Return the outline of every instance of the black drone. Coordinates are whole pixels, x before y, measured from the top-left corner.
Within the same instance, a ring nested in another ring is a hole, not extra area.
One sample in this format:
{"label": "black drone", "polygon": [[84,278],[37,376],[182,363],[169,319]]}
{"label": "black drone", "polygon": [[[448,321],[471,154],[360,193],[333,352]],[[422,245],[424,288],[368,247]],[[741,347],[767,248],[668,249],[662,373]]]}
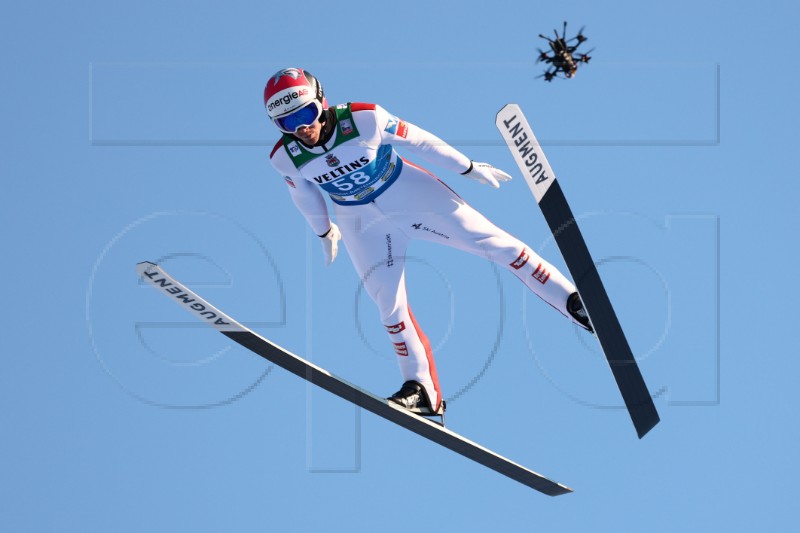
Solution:
{"label": "black drone", "polygon": [[[541,34],[538,36],[548,41],[551,51],[547,53],[538,48],[540,54],[536,63],[543,61],[551,66],[541,75],[536,78],[542,78],[549,82],[556,77],[562,77],[558,74],[563,72],[563,78],[572,78],[577,72],[579,63],[588,63],[591,58],[589,55],[594,49],[594,48],[585,53],[575,54],[575,52],[582,43],[588,39],[583,33],[583,27],[576,36],[570,39],[566,39],[566,31],[567,23],[565,20],[561,37],[554,29],[555,40]],[[569,45],[574,41],[578,42],[573,45]]]}

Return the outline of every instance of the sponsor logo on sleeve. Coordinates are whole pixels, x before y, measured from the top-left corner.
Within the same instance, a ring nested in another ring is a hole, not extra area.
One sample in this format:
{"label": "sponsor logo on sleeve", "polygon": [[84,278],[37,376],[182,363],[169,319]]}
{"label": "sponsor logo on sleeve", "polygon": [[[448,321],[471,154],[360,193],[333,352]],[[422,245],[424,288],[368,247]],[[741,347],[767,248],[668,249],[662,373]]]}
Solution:
{"label": "sponsor logo on sleeve", "polygon": [[408,350],[407,346],[405,342],[400,342],[402,343],[393,343],[394,345],[395,353],[399,356],[404,356],[402,357],[408,356]]}
{"label": "sponsor logo on sleeve", "polygon": [[385,131],[392,134],[395,134],[397,130],[398,121],[397,117],[391,116],[390,116],[387,124],[385,128]]}
{"label": "sponsor logo on sleeve", "polygon": [[528,262],[529,256],[527,249],[523,249],[519,257],[515,261],[510,264],[514,269],[518,270],[524,266]]}
{"label": "sponsor logo on sleeve", "polygon": [[353,132],[353,127],[352,123],[350,119],[342,119],[344,120],[340,121],[341,129],[343,135],[348,135]]}
{"label": "sponsor logo on sleeve", "polygon": [[399,323],[394,325],[387,325],[385,326],[389,334],[397,334],[405,330],[405,325],[403,321]]}
{"label": "sponsor logo on sleeve", "polygon": [[400,137],[405,138],[407,137],[408,130],[408,126],[406,122],[401,120],[400,120],[397,127],[397,131],[396,135]]}
{"label": "sponsor logo on sleeve", "polygon": [[292,179],[288,176],[284,176],[285,182],[286,180],[287,185],[293,188],[296,188],[296,186]]}
{"label": "sponsor logo on sleeve", "polygon": [[536,280],[543,284],[547,282],[551,274],[545,269],[541,263],[540,263],[532,275]]}

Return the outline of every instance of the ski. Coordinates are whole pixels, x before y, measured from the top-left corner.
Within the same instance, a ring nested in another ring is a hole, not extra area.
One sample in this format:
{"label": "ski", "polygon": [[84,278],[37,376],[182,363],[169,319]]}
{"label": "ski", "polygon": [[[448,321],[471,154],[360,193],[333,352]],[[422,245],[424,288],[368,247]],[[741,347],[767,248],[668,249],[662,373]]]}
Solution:
{"label": "ski", "polygon": [[575,283],[589,317],[640,439],[659,422],[659,416],[641,373],[600,278],[599,274],[575,219],[561,188],[532,130],[519,106],[515,104],[507,104],[496,115],[496,124],[534,196],[552,232]]}
{"label": "ski", "polygon": [[572,492],[570,488],[549,479],[493,452],[432,421],[409,412],[403,408],[383,398],[378,397],[342,379],[277,345],[246,327],[218,309],[169,275],[155,263],[142,262],[137,265],[137,271],[141,278],[181,306],[201,321],[207,323],[232,340],[271,362],[327,391],[451,450],[499,473],[547,495],[554,496]]}

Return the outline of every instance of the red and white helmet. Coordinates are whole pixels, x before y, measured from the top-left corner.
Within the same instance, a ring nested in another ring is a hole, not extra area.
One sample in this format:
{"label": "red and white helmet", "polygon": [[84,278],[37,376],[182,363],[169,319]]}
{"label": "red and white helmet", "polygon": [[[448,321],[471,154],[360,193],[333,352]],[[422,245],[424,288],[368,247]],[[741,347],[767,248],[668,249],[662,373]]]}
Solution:
{"label": "red and white helmet", "polygon": [[279,71],[272,76],[267,83],[264,92],[264,104],[270,118],[281,131],[292,134],[300,127],[313,124],[329,106],[320,82],[308,72],[297,68],[287,68]]}

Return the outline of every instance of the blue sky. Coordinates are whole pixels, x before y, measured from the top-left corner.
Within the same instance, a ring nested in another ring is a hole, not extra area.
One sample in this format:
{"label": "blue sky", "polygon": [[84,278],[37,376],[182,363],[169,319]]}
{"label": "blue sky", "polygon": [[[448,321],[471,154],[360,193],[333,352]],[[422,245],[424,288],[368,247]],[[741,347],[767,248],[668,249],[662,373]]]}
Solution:
{"label": "blue sky", "polygon": [[[724,2],[496,2],[324,3],[311,0],[298,7],[285,3],[140,2],[135,5],[88,2],[8,5],[0,22],[2,173],[3,370],[0,374],[0,527],[5,531],[485,531],[747,531],[798,527],[790,506],[797,474],[794,392],[798,366],[792,333],[797,187],[792,183],[798,83],[791,57],[797,8],[786,2],[732,5]],[[599,347],[523,289],[515,278],[474,257],[423,242],[411,246],[407,276],[411,302],[436,351],[451,429],[576,490],[557,499],[544,496],[330,396],[228,342],[137,281],[135,263],[155,260],[226,312],[284,347],[379,395],[394,392],[401,380],[377,316],[345,254],[329,267],[267,158],[277,137],[263,110],[261,92],[268,75],[285,66],[303,66],[322,79],[330,102],[371,101],[451,142],[474,160],[490,162],[516,176],[497,191],[427,165],[478,209],[563,269],[563,262],[537,207],[494,125],[495,113],[509,101],[522,106],[570,200],[663,420],[645,439],[638,441]],[[536,79],[538,35],[561,25],[585,26],[594,60],[569,81]]]}

